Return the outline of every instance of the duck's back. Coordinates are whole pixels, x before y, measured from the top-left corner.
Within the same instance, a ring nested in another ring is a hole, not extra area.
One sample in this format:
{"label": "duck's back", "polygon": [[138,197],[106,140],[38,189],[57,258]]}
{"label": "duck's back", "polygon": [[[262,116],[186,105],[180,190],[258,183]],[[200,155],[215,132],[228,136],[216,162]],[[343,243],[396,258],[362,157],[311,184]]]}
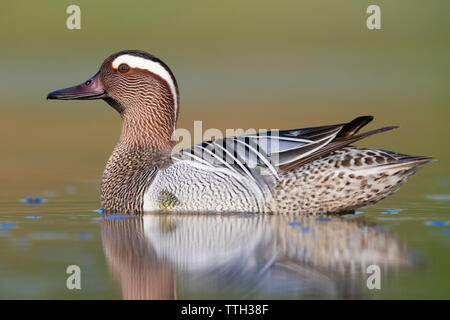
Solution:
{"label": "duck's back", "polygon": [[417,166],[429,161],[429,157],[414,157],[383,150],[348,147],[349,144],[376,133],[385,131],[395,128],[391,127],[379,129],[356,135],[359,129],[370,121],[372,117],[360,117],[346,124],[282,131],[275,135],[272,131],[262,135],[249,135],[204,142],[173,156],[174,164],[157,172],[144,196],[144,211],[164,210],[173,211],[229,212],[260,212],[313,214],[346,212],[378,201],[391,194],[415,172]]}

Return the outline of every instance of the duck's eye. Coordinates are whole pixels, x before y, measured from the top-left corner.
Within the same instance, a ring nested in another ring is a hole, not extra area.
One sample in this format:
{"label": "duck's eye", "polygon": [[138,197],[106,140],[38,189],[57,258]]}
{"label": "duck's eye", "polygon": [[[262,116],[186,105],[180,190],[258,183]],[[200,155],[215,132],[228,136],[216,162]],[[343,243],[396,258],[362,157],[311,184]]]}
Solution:
{"label": "duck's eye", "polygon": [[120,64],[118,68],[118,71],[122,73],[124,73],[128,72],[130,68],[129,67],[127,64],[123,63],[124,64]]}

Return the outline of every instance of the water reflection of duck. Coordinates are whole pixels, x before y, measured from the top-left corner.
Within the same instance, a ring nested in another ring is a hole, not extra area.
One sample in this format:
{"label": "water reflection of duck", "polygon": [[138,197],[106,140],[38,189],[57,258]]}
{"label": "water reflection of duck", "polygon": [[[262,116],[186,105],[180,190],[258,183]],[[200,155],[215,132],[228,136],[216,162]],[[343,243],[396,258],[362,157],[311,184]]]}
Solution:
{"label": "water reflection of duck", "polygon": [[163,210],[171,211],[293,213],[317,214],[346,212],[379,201],[394,192],[416,171],[418,166],[430,161],[430,157],[416,157],[378,149],[355,148],[350,145],[366,137],[395,128],[388,127],[361,133],[357,132],[372,120],[372,116],[361,116],[347,123],[315,127],[250,134],[207,141],[172,155],[174,131],[179,112],[179,100],[177,83],[173,74],[166,64],[148,53],[137,50],[128,50],[113,54],[104,61],[96,75],[81,85],[49,93],[47,99],[103,99],[120,113],[123,123],[121,137],[106,166],[103,176],[101,190],[102,207],[107,211],[129,213]]}
{"label": "water reflection of duck", "polygon": [[367,278],[366,269],[371,264],[379,265],[383,276],[388,272],[412,265],[407,248],[389,232],[358,217],[328,217],[261,215],[152,215],[139,218],[116,219],[104,218],[101,224],[103,245],[107,260],[120,283],[124,299],[172,299],[178,297],[228,298],[243,297],[277,298],[324,297],[352,297],[364,295],[363,278]]}

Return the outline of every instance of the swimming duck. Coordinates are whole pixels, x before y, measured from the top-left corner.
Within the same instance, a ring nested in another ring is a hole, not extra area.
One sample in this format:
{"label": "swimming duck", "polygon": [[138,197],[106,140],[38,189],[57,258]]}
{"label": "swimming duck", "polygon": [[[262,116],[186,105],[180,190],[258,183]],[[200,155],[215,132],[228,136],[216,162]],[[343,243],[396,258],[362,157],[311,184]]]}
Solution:
{"label": "swimming duck", "polygon": [[179,111],[179,93],[176,79],[168,66],[161,60],[146,52],[138,50],[125,50],[112,55],[105,60],[96,74],[84,83],[49,93],[46,99],[75,100],[102,99],[115,109],[122,117],[122,132],[119,140],[107,163],[101,182],[101,202],[104,212],[117,212],[135,214],[150,211],[233,212],[323,214],[348,212],[360,207],[375,203],[396,191],[416,170],[418,166],[430,161],[430,157],[406,155],[384,150],[355,147],[350,145],[366,137],[396,128],[386,127],[358,134],[359,130],[372,120],[373,116],[361,116],[347,123],[289,130],[270,131],[207,141],[176,153],[172,151],[176,144],[174,134]]}

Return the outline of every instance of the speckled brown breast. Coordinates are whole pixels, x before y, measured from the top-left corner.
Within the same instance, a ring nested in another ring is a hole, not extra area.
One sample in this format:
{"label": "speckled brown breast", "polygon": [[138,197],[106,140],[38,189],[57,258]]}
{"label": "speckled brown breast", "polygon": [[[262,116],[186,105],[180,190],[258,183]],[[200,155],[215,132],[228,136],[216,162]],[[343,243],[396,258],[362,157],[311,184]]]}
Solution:
{"label": "speckled brown breast", "polygon": [[153,150],[145,149],[128,148],[119,144],[115,149],[108,161],[102,178],[101,189],[101,203],[105,212],[136,214],[142,213],[143,207],[143,195],[150,185],[157,170],[165,168],[171,164],[170,155],[166,153],[154,152]]}

